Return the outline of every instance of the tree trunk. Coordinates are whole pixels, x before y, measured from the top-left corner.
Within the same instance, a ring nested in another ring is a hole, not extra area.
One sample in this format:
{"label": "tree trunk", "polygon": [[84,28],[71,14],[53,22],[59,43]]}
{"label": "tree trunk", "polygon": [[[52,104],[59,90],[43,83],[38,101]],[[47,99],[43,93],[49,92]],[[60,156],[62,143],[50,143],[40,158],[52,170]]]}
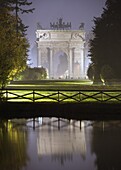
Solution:
{"label": "tree trunk", "polygon": [[98,66],[95,66],[94,69],[94,77],[93,84],[96,85],[103,85],[103,83],[100,76],[100,70]]}

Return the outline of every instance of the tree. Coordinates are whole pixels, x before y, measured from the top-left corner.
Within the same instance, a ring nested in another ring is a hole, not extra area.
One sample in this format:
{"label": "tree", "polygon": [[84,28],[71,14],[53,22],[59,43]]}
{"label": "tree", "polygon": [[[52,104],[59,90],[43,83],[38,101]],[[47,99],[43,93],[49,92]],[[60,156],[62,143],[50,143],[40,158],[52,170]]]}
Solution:
{"label": "tree", "polygon": [[4,11],[3,10],[1,14],[0,12],[0,22],[1,20],[0,29],[0,85],[1,87],[5,87],[5,86],[9,80],[13,79],[13,78],[17,73],[21,71],[26,67],[27,57],[28,56],[27,54],[29,45],[26,38],[21,36],[20,32],[17,37],[16,35],[16,31],[15,26],[16,25],[15,18],[11,14],[7,13]]}
{"label": "tree", "polygon": [[35,67],[33,68],[27,67],[23,72],[22,71],[18,77],[19,80],[37,80],[46,79],[47,78],[47,74],[46,69],[42,67],[40,68]]}
{"label": "tree", "polygon": [[108,65],[103,65],[101,71],[101,76],[105,83],[105,85],[110,85],[114,82],[111,82],[115,80],[113,80],[114,74],[112,68]]}
{"label": "tree", "polygon": [[20,19],[19,14],[28,13],[33,12],[34,8],[30,8],[28,9],[24,8],[27,7],[31,5],[32,3],[33,2],[29,2],[26,0],[0,0],[0,7],[3,8],[3,7],[6,8],[15,15],[16,19],[16,30],[18,34],[19,30],[24,34],[22,35],[26,35],[25,33],[27,30],[28,26],[25,26],[22,22],[21,17]]}
{"label": "tree", "polygon": [[[19,12],[20,13],[24,14],[22,13],[28,13],[33,12],[34,8],[29,9],[25,9],[25,6],[29,6],[33,3],[31,2],[26,1],[28,0],[12,0],[12,5],[13,3],[12,8],[13,6],[13,12],[15,9],[16,17],[16,29],[18,33],[19,29],[22,30],[22,31],[25,36],[26,29],[27,31],[28,26],[25,26],[22,22],[22,21],[19,16]],[[24,8],[21,7],[24,6]]]}
{"label": "tree", "polygon": [[[25,69],[27,64],[29,43],[25,36],[25,27],[18,15],[16,16],[13,11],[15,8],[16,10],[16,5],[14,8],[14,4],[16,4],[16,2],[19,6],[24,5],[29,5],[32,3],[28,3],[27,0],[0,0],[0,45],[0,87],[4,88],[7,84],[9,80],[13,79],[14,76],[18,73]],[[22,12],[32,11],[30,10],[23,10],[20,8],[17,8],[17,11],[18,13],[18,9],[22,11]],[[20,21],[19,23],[18,25],[18,21]],[[18,27],[15,26],[17,25]],[[17,21],[16,19],[17,17]]]}
{"label": "tree", "polygon": [[92,63],[95,65],[95,69],[94,82],[98,82],[101,81],[101,72],[102,68],[104,65],[108,65],[111,69],[113,73],[112,75],[112,79],[121,79],[121,69],[120,65],[121,61],[121,49],[120,51],[121,45],[121,11],[120,9],[121,5],[121,1],[119,0],[107,0],[106,5],[102,14],[101,17],[97,18],[94,18],[94,23],[95,25],[93,29],[94,38],[91,40],[90,41],[90,54]]}
{"label": "tree", "polygon": [[87,73],[88,78],[92,81],[94,80],[94,67],[93,63],[90,63],[88,68]]}

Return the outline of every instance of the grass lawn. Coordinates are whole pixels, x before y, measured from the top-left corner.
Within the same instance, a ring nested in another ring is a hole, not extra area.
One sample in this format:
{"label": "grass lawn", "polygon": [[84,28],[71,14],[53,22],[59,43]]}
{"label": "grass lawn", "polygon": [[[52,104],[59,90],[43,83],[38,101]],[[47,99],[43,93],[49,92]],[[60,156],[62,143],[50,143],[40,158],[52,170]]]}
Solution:
{"label": "grass lawn", "polygon": [[85,87],[89,88],[89,86],[91,87],[92,82],[88,80],[41,80],[39,81],[14,81],[10,83],[7,87],[7,88],[14,89],[40,89],[42,90],[49,89],[47,90],[51,89],[51,90],[53,89],[62,90],[60,89],[64,90],[66,89],[67,90],[84,88]]}
{"label": "grass lawn", "polygon": [[39,89],[43,90],[48,89],[48,90],[52,89],[57,90],[102,90],[104,89],[109,90],[107,89],[112,90],[121,90],[121,86],[120,84],[111,86],[99,85],[93,85],[93,83],[89,80],[62,80],[56,79],[58,80],[48,80],[32,81],[14,81],[10,83],[7,87],[7,88],[14,89]]}

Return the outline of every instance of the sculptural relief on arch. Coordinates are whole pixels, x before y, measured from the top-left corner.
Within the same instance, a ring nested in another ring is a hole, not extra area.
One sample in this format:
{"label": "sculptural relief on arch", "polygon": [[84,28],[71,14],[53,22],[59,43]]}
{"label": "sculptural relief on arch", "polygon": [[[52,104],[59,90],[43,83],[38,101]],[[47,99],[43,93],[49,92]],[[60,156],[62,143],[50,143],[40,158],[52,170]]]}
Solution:
{"label": "sculptural relief on arch", "polygon": [[36,34],[36,38],[38,54],[37,61],[37,66],[46,68],[48,75],[49,78],[63,78],[72,79],[85,78],[85,70],[84,65],[85,59],[84,52],[85,36],[85,32],[83,27],[80,28],[82,29],[75,30],[71,30],[71,23],[64,24],[66,23],[62,21],[61,17],[56,24],[54,23],[50,23],[50,29],[37,29]]}

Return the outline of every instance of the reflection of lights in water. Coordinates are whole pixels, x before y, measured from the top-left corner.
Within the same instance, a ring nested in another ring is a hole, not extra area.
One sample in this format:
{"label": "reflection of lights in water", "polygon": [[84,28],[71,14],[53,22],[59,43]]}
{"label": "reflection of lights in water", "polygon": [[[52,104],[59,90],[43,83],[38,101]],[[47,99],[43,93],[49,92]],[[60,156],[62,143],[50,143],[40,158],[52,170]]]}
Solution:
{"label": "reflection of lights in water", "polygon": [[[55,160],[55,156],[58,159],[63,157],[66,159],[70,159],[73,155],[74,154],[79,154],[81,155],[83,159],[85,159],[86,153],[86,148],[85,133],[84,122],[81,122],[81,131],[80,128],[80,121],[75,121],[71,120],[71,122],[66,129],[62,130],[60,128],[60,131],[56,129],[49,127],[41,127],[37,139],[37,148],[39,157],[41,157],[45,155],[51,155],[54,160]],[[61,122],[60,121],[61,125],[65,123]],[[43,120],[44,122],[44,119]]]}
{"label": "reflection of lights in water", "polygon": [[84,121],[81,121],[81,128],[84,128],[85,124]]}
{"label": "reflection of lights in water", "polygon": [[39,117],[38,120],[39,124],[42,125],[42,117]]}

